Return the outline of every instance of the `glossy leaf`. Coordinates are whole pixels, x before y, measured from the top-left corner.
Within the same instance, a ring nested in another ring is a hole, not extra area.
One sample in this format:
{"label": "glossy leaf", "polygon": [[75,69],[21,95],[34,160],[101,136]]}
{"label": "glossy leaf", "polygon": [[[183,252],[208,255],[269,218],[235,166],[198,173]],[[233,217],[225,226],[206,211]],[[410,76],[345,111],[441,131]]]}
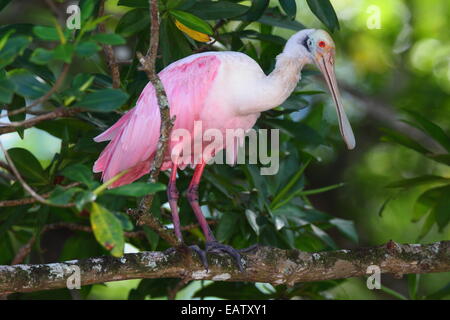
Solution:
{"label": "glossy leaf", "polygon": [[30,57],[30,61],[37,64],[45,65],[49,63],[54,57],[54,51],[41,48],[36,48],[38,49],[34,50],[32,56]]}
{"label": "glossy leaf", "polygon": [[81,164],[74,164],[67,167],[62,170],[61,174],[66,177],[73,181],[82,183],[89,187],[93,187],[93,181],[92,170],[86,166]]}
{"label": "glossy leaf", "polygon": [[86,109],[91,111],[102,112],[108,112],[116,109],[124,105],[127,100],[129,96],[124,92],[120,90],[116,89],[103,89],[87,94],[76,104]]}
{"label": "glossy leaf", "polygon": [[25,97],[35,99],[40,97],[50,90],[50,86],[46,83],[39,79],[33,74],[29,71],[24,69],[16,69],[9,72],[9,77],[10,80],[15,86],[17,93]]}
{"label": "glossy leaf", "polygon": [[141,197],[151,193],[156,193],[154,192],[162,191],[166,189],[165,185],[160,183],[151,183],[153,184],[142,182],[135,182],[130,184],[129,184],[104,191],[103,194],[115,195],[124,196]]}
{"label": "glossy leaf", "polygon": [[437,125],[419,114],[410,110],[405,110],[414,120],[416,122],[408,122],[425,133],[427,134],[440,144],[450,153],[450,136],[447,135],[442,128]]}
{"label": "glossy leaf", "polygon": [[121,223],[115,216],[105,208],[94,202],[91,204],[90,211],[90,220],[94,235],[98,242],[114,256],[119,257],[123,255],[124,247],[125,242]]}
{"label": "glossy leaf", "polygon": [[8,152],[14,164],[23,178],[30,182],[43,184],[48,183],[48,178],[40,163],[33,154],[29,151],[25,149],[21,148],[10,148]]}
{"label": "glossy leaf", "polygon": [[119,34],[124,37],[128,37],[132,35],[149,27],[150,21],[149,16],[147,12],[140,9],[134,9],[129,11],[122,16],[117,25],[115,32]]}
{"label": "glossy leaf", "polygon": [[16,36],[8,39],[2,50],[0,50],[0,69],[12,63],[17,56],[22,54],[31,41],[31,38],[23,36]]}
{"label": "glossy leaf", "polygon": [[174,18],[182,24],[189,28],[199,32],[211,35],[213,34],[213,31],[211,27],[208,23],[201,19],[190,13],[177,10],[173,10],[169,12]]}
{"label": "glossy leaf", "polygon": [[333,7],[329,0],[307,0],[307,3],[312,12],[316,15],[319,20],[323,23],[332,31],[339,30],[339,22]]}
{"label": "glossy leaf", "polygon": [[6,103],[10,103],[12,100],[15,88],[13,83],[7,79],[5,77],[4,79],[0,79],[0,102]]}
{"label": "glossy leaf", "polygon": [[60,38],[57,31],[55,27],[43,26],[37,26],[33,27],[33,33],[39,38],[43,40],[50,41],[58,41],[61,39]]}
{"label": "glossy leaf", "polygon": [[246,14],[246,18],[250,21],[255,21],[259,19],[264,13],[264,12],[267,8],[270,2],[269,0],[252,0],[252,4],[250,8]]}
{"label": "glossy leaf", "polygon": [[296,15],[297,11],[297,9],[296,0],[279,0],[279,2],[282,8],[289,17],[294,19]]}
{"label": "glossy leaf", "polygon": [[117,34],[108,34],[100,33],[92,36],[91,39],[96,41],[100,43],[112,45],[122,45],[126,43],[126,40],[121,36]]}
{"label": "glossy leaf", "polygon": [[398,132],[391,129],[383,128],[382,130],[385,134],[382,138],[383,141],[395,142],[404,146],[411,149],[423,154],[427,154],[431,152],[418,143],[410,138]]}

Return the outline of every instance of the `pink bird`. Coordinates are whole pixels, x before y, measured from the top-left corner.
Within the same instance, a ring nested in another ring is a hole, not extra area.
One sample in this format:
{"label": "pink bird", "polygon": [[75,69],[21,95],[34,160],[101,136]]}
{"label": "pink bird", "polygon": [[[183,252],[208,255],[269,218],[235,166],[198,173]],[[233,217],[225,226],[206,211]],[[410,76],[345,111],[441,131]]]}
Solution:
{"label": "pink bird", "polygon": [[[171,141],[161,170],[171,170],[167,193],[169,204],[171,209],[175,235],[182,241],[177,202],[179,195],[176,186],[177,169],[184,169],[187,163],[192,164],[196,155],[178,147],[173,135],[179,129],[187,130],[192,140],[197,138],[193,135],[195,121],[201,121],[203,133],[209,129],[216,129],[223,133],[228,129],[240,129],[247,130],[253,127],[261,112],[277,107],[289,97],[299,81],[302,68],[307,64],[315,64],[324,75],[336,106],[340,130],[347,147],[352,150],[355,146],[354,135],[341,103],[334,72],[335,45],[328,33],[322,30],[306,29],[295,34],[288,40],[282,53],[277,56],[276,65],[273,71],[267,76],[253,59],[243,53],[235,52],[207,52],[192,55],[172,63],[159,73],[168,97],[171,117],[176,116]],[[160,130],[160,114],[154,87],[149,82],[142,92],[134,108],[130,110],[111,127],[94,139],[96,142],[111,140],[94,165],[93,172],[102,172],[102,180],[107,181],[125,169],[130,170],[111,185],[114,187],[129,184],[149,172],[151,161],[157,149]],[[242,270],[239,250],[217,242],[202,213],[198,199],[198,187],[205,165],[215,155],[202,153],[187,191],[187,197],[206,238],[206,252],[224,252],[235,258],[238,266]],[[204,264],[206,254],[196,247],[191,247],[200,254]],[[225,148],[227,143],[222,143],[215,151]],[[190,146],[193,141],[182,141]]]}

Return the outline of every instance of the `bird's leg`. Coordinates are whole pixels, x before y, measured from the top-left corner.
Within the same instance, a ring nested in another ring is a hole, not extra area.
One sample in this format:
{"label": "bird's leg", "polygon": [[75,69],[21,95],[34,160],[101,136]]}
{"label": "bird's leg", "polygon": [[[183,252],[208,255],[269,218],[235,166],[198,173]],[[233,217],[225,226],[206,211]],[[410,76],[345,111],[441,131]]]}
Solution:
{"label": "bird's leg", "polygon": [[[183,243],[183,238],[182,236],[177,201],[179,197],[179,193],[176,187],[176,183],[177,165],[174,163],[168,185],[167,192],[168,200],[171,211],[175,234],[179,241]],[[208,268],[208,265],[205,252],[200,249],[197,245],[193,245],[188,247],[198,254],[205,268]]]}
{"label": "bird's leg", "polygon": [[215,238],[201,210],[199,203],[198,191],[199,185],[200,180],[206,163],[202,162],[196,166],[193,177],[187,191],[187,197],[190,204],[194,212],[206,239],[206,252],[219,253],[227,253],[235,259],[237,265],[242,272],[243,270],[241,260],[241,256],[239,251],[227,245],[219,243]]}
{"label": "bird's leg", "polygon": [[169,204],[171,211],[175,234],[178,239],[182,242],[184,241],[182,236],[178,209],[177,202],[179,197],[179,193],[176,187],[177,164],[173,164],[172,170],[168,185],[167,191],[167,195]]}

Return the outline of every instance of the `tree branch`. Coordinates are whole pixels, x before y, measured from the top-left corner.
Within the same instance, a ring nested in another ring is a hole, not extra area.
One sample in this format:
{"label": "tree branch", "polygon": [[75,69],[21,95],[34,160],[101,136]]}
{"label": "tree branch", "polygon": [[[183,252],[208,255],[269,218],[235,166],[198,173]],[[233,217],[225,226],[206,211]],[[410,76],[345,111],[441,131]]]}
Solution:
{"label": "tree branch", "polygon": [[446,272],[450,271],[450,241],[444,241],[426,245],[414,244],[398,244],[391,241],[385,245],[374,247],[312,253],[295,250],[284,250],[268,247],[258,247],[251,252],[242,254],[245,271],[240,273],[229,256],[209,255],[209,271],[203,268],[197,257],[192,256],[193,263],[186,265],[186,260],[175,249],[162,252],[143,252],[132,254],[125,254],[121,259],[110,256],[67,261],[59,263],[28,265],[0,266],[0,292],[4,294],[15,292],[28,292],[53,289],[66,287],[66,281],[73,273],[73,265],[80,268],[81,285],[85,285],[130,279],[149,278],[181,278],[185,281],[194,280],[265,282],[277,285],[283,284],[292,285],[298,282],[316,281],[364,276],[368,266],[375,265],[379,266],[382,273],[388,273],[400,276],[404,274]]}
{"label": "tree branch", "polygon": [[8,110],[7,114],[6,114],[2,116],[0,114],[0,118],[8,116],[12,116],[21,113],[25,112],[29,112],[32,108],[48,100],[60,87],[63,83],[65,78],[66,77],[69,70],[70,66],[69,64],[64,64],[61,72],[54,84],[46,94],[39,98],[29,105],[15,110]]}
{"label": "tree branch", "polygon": [[[110,69],[112,78],[112,84],[113,88],[120,88],[120,69],[115,57],[114,51],[111,45],[105,44],[103,44],[102,47],[104,52],[107,59],[107,63]],[[100,3],[99,8],[99,12],[98,16],[100,17],[104,15],[104,5],[105,1],[103,0]],[[100,23],[98,27],[99,31],[102,33],[106,33],[105,27],[104,23]]]}
{"label": "tree branch", "polygon": [[[137,54],[143,69],[146,73],[155,90],[161,117],[160,134],[156,154],[151,161],[149,183],[153,183],[157,182],[168,144],[171,131],[175,118],[170,118],[170,110],[166,93],[163,86],[162,82],[156,73],[155,68],[155,64],[158,50],[159,34],[159,21],[158,0],[149,0],[149,6],[151,21],[150,32],[149,49],[147,54],[144,58],[139,52]],[[159,220],[149,212],[153,201],[153,195],[151,194],[144,197],[141,201],[138,208],[128,210],[128,213],[137,220],[138,225],[147,225],[160,235],[163,239],[173,246],[181,246],[180,242],[175,236],[173,232],[165,228]]]}
{"label": "tree branch", "polygon": [[61,117],[65,117],[72,116],[77,113],[82,111],[82,108],[76,107],[67,108],[63,107],[60,107],[52,111],[23,121],[10,123],[4,126],[0,126],[0,134],[2,134],[16,131],[17,128],[29,128],[41,122],[46,120],[50,120]]}

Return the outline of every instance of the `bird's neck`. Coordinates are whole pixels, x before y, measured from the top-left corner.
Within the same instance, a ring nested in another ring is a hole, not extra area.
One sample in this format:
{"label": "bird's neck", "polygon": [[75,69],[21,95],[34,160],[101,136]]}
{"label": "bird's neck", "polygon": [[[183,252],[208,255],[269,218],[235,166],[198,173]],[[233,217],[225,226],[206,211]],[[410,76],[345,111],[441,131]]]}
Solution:
{"label": "bird's neck", "polygon": [[293,57],[283,52],[277,56],[276,64],[274,70],[268,75],[266,80],[271,88],[270,93],[267,93],[273,96],[271,97],[267,97],[272,104],[271,109],[283,103],[290,95],[294,90],[301,76],[301,71],[307,62],[307,58]]}

